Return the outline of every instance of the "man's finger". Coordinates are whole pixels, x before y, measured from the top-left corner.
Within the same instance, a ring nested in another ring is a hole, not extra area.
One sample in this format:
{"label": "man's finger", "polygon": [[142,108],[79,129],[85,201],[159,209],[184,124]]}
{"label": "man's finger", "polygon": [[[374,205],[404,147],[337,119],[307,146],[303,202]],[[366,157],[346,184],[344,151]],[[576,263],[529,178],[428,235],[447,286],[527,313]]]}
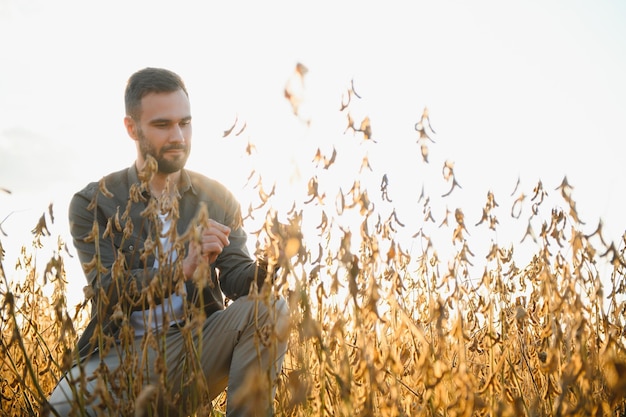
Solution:
{"label": "man's finger", "polygon": [[229,233],[230,235],[231,228],[227,226],[220,223],[212,219],[209,220],[209,221],[212,227],[213,226],[215,227],[219,230],[228,235]]}
{"label": "man's finger", "polygon": [[203,233],[203,243],[208,243],[216,239],[224,245],[228,245],[230,243],[228,238],[230,230],[225,231],[220,228],[215,228],[211,227],[204,230]]}

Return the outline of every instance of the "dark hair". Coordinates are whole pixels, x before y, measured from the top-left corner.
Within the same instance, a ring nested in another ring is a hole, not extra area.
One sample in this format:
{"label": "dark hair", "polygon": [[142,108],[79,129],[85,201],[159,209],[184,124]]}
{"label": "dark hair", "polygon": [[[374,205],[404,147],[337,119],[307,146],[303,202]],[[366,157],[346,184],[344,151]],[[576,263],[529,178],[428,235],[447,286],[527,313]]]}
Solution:
{"label": "dark hair", "polygon": [[125,104],[126,114],[137,120],[140,116],[142,98],[149,93],[166,93],[181,90],[188,96],[188,93],[183,81],[180,76],[170,70],[159,68],[145,68],[134,73],[128,80],[125,92]]}

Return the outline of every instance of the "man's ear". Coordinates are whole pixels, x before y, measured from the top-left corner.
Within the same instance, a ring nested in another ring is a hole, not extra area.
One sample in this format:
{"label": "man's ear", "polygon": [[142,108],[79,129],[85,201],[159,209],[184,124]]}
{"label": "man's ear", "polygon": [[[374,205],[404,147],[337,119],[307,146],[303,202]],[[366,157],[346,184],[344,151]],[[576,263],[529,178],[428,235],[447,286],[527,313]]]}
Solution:
{"label": "man's ear", "polygon": [[137,141],[138,139],[137,130],[138,128],[136,122],[132,117],[127,115],[124,119],[124,124],[126,128],[128,134],[133,140]]}

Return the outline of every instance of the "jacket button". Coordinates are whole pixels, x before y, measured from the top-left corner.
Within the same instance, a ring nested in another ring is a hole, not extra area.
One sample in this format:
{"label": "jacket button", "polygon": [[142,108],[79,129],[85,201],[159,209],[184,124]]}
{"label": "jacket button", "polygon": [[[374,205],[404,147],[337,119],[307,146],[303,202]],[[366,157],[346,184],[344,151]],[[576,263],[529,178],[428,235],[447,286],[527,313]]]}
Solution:
{"label": "jacket button", "polygon": [[133,249],[134,251],[134,245],[129,245],[128,249],[132,251]]}

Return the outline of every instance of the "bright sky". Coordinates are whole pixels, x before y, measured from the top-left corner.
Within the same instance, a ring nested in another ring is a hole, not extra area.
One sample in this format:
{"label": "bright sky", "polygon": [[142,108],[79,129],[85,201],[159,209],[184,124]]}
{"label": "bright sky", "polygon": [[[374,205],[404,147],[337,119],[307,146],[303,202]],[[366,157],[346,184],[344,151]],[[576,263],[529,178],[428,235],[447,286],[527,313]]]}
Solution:
{"label": "bright sky", "polygon": [[[454,194],[472,214],[470,224],[478,220],[488,190],[494,190],[497,201],[509,198],[519,176],[528,195],[540,178],[550,194],[567,175],[580,215],[591,231],[602,217],[608,237],[617,241],[626,229],[624,182],[626,171],[626,4],[622,1],[450,1],[247,1],[213,2],[113,1],[96,3],[74,0],[0,0],[0,186],[13,192],[0,195],[0,220],[15,211],[1,226],[10,236],[0,237],[8,252],[6,265],[13,265],[11,240],[26,243],[21,234],[31,228],[50,202],[54,202],[60,232],[65,234],[66,206],[72,193],[109,172],[131,165],[136,153],[123,128],[123,90],[129,74],[146,66],[165,66],[181,74],[190,89],[194,119],[194,151],[188,166],[227,183],[237,195],[251,169],[242,152],[248,140],[256,144],[265,160],[258,162],[268,180],[293,177],[296,168],[305,170],[318,146],[327,152],[355,138],[343,134],[347,119],[338,106],[352,79],[361,99],[352,109],[357,120],[370,116],[375,143],[361,143],[358,149],[369,156],[378,171],[388,174],[394,205],[403,206],[402,221],[419,211],[416,200],[423,183],[441,182],[441,167],[446,159],[455,162],[455,172],[463,189]],[[313,121],[309,130],[292,114],[282,90],[297,61],[308,66],[305,91]],[[413,127],[427,105],[438,143],[430,145],[431,170],[423,170]],[[248,126],[242,137],[222,139],[221,135],[237,118]],[[378,175],[370,188],[375,195],[381,182]],[[350,164],[350,154],[339,154],[343,164]],[[503,203],[503,218],[510,208]],[[360,165],[361,153],[352,162]]]}

